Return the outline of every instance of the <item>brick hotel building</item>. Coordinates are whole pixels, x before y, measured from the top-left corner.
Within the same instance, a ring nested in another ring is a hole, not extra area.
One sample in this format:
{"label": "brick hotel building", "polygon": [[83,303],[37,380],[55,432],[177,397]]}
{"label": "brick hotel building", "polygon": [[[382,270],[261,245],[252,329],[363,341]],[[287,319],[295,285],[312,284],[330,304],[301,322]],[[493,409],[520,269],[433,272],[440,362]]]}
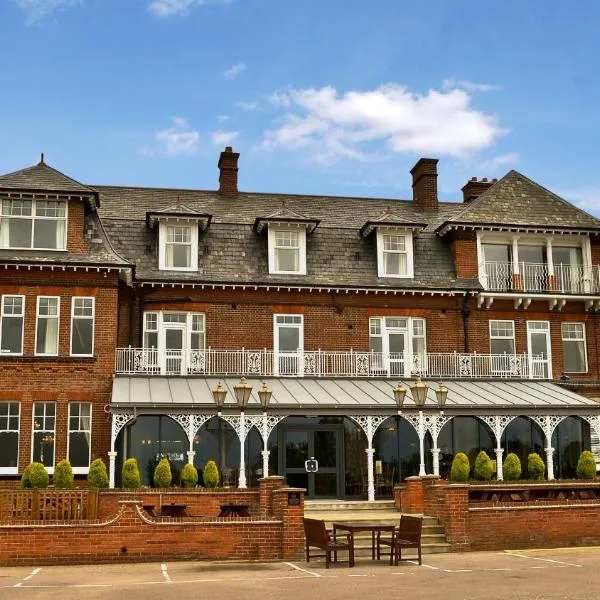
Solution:
{"label": "brick hotel building", "polygon": [[[29,461],[42,461],[50,472],[60,459],[69,458],[76,474],[85,475],[92,459],[102,457],[110,466],[111,485],[118,484],[121,461],[136,456],[146,484],[159,457],[168,456],[176,467],[216,459],[227,485],[252,486],[266,473],[284,475],[289,484],[307,488],[309,497],[391,497],[393,484],[417,473],[447,473],[453,453],[464,450],[472,458],[483,448],[496,460],[499,478],[505,453],[538,451],[546,460],[548,478],[573,476],[580,450],[597,447],[600,430],[600,327],[600,221],[514,170],[497,181],[471,179],[463,188],[464,203],[440,202],[437,190],[437,160],[421,158],[412,170],[412,200],[247,193],[238,190],[238,154],[228,147],[220,154],[218,191],[83,185],[44,163],[0,176],[0,485],[14,485]],[[241,408],[235,397],[242,376],[252,388],[248,405]],[[320,463],[317,473],[306,473],[305,461],[313,456]],[[425,386],[426,402],[418,407],[417,376]]]}

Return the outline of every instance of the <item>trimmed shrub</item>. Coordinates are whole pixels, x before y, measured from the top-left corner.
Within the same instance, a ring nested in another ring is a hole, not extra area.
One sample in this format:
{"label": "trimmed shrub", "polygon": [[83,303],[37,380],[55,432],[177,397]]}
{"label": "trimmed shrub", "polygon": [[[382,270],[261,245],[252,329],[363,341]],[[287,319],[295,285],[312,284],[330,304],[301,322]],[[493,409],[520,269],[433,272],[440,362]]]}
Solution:
{"label": "trimmed shrub", "polygon": [[56,489],[70,489],[74,487],[74,477],[71,465],[69,461],[65,459],[58,463],[55,468],[53,478],[53,484]]}
{"label": "trimmed shrub", "polygon": [[47,488],[49,483],[49,476],[43,464],[38,462],[32,462],[27,466],[22,475],[21,482],[21,488],[30,489],[40,489]]}
{"label": "trimmed shrub", "polygon": [[465,482],[468,480],[470,471],[470,466],[468,458],[465,453],[459,452],[455,456],[451,466],[450,477],[450,481],[455,482]]}
{"label": "trimmed shrub", "polygon": [[198,476],[198,472],[194,465],[187,463],[183,468],[181,472],[180,478],[185,488],[193,488],[197,485],[199,477]]}
{"label": "trimmed shrub", "polygon": [[141,481],[140,474],[136,458],[130,458],[124,462],[122,470],[122,484],[123,488],[134,489],[141,487]]}
{"label": "trimmed shrub", "polygon": [[545,473],[545,464],[541,457],[536,453],[532,453],[528,455],[528,466],[527,464],[528,477],[533,480],[543,480]]}
{"label": "trimmed shrub", "polygon": [[586,450],[582,452],[579,458],[576,471],[577,477],[579,479],[584,479],[591,480],[595,479],[596,473],[596,466],[595,459],[592,453]]}
{"label": "trimmed shrub", "polygon": [[506,457],[503,464],[503,475],[505,480],[512,481],[518,480],[521,476],[522,470],[520,459],[515,453],[509,453]]}
{"label": "trimmed shrub", "polygon": [[89,469],[87,478],[89,488],[109,488],[109,479],[105,463],[99,458],[92,462]]}
{"label": "trimmed shrub", "polygon": [[218,468],[214,460],[209,460],[206,464],[204,470],[203,476],[204,484],[207,488],[214,488],[219,486],[220,478]]}
{"label": "trimmed shrub", "polygon": [[481,450],[477,456],[474,465],[474,479],[484,481],[490,481],[495,470],[494,465],[492,461],[485,451]]}
{"label": "trimmed shrub", "polygon": [[162,458],[154,470],[153,479],[154,483],[157,488],[166,488],[170,486],[172,479],[172,475],[169,460],[166,458]]}

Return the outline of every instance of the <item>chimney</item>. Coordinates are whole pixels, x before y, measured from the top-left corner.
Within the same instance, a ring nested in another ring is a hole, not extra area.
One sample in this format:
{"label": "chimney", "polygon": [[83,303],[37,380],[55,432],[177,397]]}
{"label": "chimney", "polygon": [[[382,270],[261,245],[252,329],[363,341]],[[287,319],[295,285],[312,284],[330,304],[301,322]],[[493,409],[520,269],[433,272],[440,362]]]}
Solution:
{"label": "chimney", "polygon": [[472,177],[465,185],[462,189],[463,195],[463,202],[468,203],[479,197],[480,195],[497,182],[496,177],[490,181],[486,178],[479,180],[475,177]]}
{"label": "chimney", "polygon": [[438,211],[437,179],[437,167],[438,159],[424,158],[420,158],[410,172],[413,177],[413,202],[423,209],[423,211]]}
{"label": "chimney", "polygon": [[238,163],[239,153],[234,153],[231,146],[227,146],[223,152],[221,152],[218,164],[218,167],[220,171],[219,180],[219,193],[223,194],[224,196],[233,197],[237,196],[238,190]]}

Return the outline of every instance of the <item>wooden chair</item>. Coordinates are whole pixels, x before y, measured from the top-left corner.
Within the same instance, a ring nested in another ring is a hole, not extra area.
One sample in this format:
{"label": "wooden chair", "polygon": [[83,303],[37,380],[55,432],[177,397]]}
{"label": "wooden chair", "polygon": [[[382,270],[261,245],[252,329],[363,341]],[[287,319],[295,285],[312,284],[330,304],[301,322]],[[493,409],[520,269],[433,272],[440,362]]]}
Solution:
{"label": "wooden chair", "polygon": [[354,567],[354,548],[353,539],[350,534],[345,535],[348,541],[341,541],[333,538],[331,532],[326,529],[324,521],[315,519],[303,518],[305,536],[306,540],[306,561],[310,562],[310,547],[316,547],[325,551],[326,567],[328,569],[331,561],[331,553],[334,552],[334,562],[337,562],[337,550],[348,550],[349,554],[349,567]]}
{"label": "wooden chair", "polygon": [[381,555],[381,545],[390,546],[390,565],[392,565],[395,557],[395,565],[398,565],[399,560],[402,560],[401,553],[403,548],[416,548],[418,553],[418,564],[422,565],[422,551],[421,544],[422,526],[423,518],[420,516],[401,515],[399,528],[395,530],[391,538],[382,538],[380,533],[378,533],[377,542],[377,558],[379,559]]}

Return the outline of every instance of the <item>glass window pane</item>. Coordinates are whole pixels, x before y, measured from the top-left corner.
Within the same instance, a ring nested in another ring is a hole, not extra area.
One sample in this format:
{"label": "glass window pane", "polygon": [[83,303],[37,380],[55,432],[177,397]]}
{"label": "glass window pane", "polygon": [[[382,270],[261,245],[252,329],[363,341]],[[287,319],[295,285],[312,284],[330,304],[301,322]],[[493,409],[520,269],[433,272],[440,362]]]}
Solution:
{"label": "glass window pane", "polygon": [[36,462],[40,462],[49,467],[54,467],[54,433],[49,431],[35,431],[33,437],[32,461]]}
{"label": "glass window pane", "polygon": [[60,249],[64,248],[64,237],[65,223],[61,220],[54,220],[36,219],[34,226],[34,247],[37,248]]}
{"label": "glass window pane", "polygon": [[14,248],[32,248],[32,242],[31,236],[32,230],[32,223],[31,219],[12,218],[5,221],[8,223],[8,235],[9,237],[8,246]]}
{"label": "glass window pane", "polygon": [[19,434],[15,431],[0,431],[0,467],[9,468],[16,468],[18,461],[18,440]]}
{"label": "glass window pane", "polygon": [[531,263],[538,264],[544,264],[546,261],[546,257],[545,246],[522,246],[520,245],[518,249],[519,255],[519,262]]}
{"label": "glass window pane", "polygon": [[72,328],[72,354],[77,355],[88,355],[93,353],[93,319],[75,318],[77,319],[73,319]]}
{"label": "glass window pane", "polygon": [[191,265],[191,250],[190,246],[184,245],[169,245],[167,248],[167,266],[177,268],[189,268]]}
{"label": "glass window pane", "polygon": [[1,347],[0,351],[3,353],[9,353],[18,354],[22,353],[23,321],[23,317],[11,317],[3,316],[0,332]]}
{"label": "glass window pane", "polygon": [[300,330],[296,327],[279,327],[279,351],[284,352],[289,352],[296,351],[300,346]]}
{"label": "glass window pane", "polygon": [[299,270],[298,263],[299,265],[299,249],[294,249],[280,248],[275,250],[275,268],[279,271],[286,271],[295,272]]}
{"label": "glass window pane", "polygon": [[483,244],[484,258],[486,262],[511,263],[511,248],[509,245],[493,244]]}
{"label": "glass window pane", "polygon": [[36,354],[58,354],[58,318],[39,318],[37,325],[36,348]]}
{"label": "glass window pane", "polygon": [[515,354],[515,345],[513,339],[505,338],[491,338],[490,349],[491,354]]}
{"label": "glass window pane", "polygon": [[89,467],[90,439],[90,434],[87,432],[70,432],[69,437],[69,460],[72,467]]}

